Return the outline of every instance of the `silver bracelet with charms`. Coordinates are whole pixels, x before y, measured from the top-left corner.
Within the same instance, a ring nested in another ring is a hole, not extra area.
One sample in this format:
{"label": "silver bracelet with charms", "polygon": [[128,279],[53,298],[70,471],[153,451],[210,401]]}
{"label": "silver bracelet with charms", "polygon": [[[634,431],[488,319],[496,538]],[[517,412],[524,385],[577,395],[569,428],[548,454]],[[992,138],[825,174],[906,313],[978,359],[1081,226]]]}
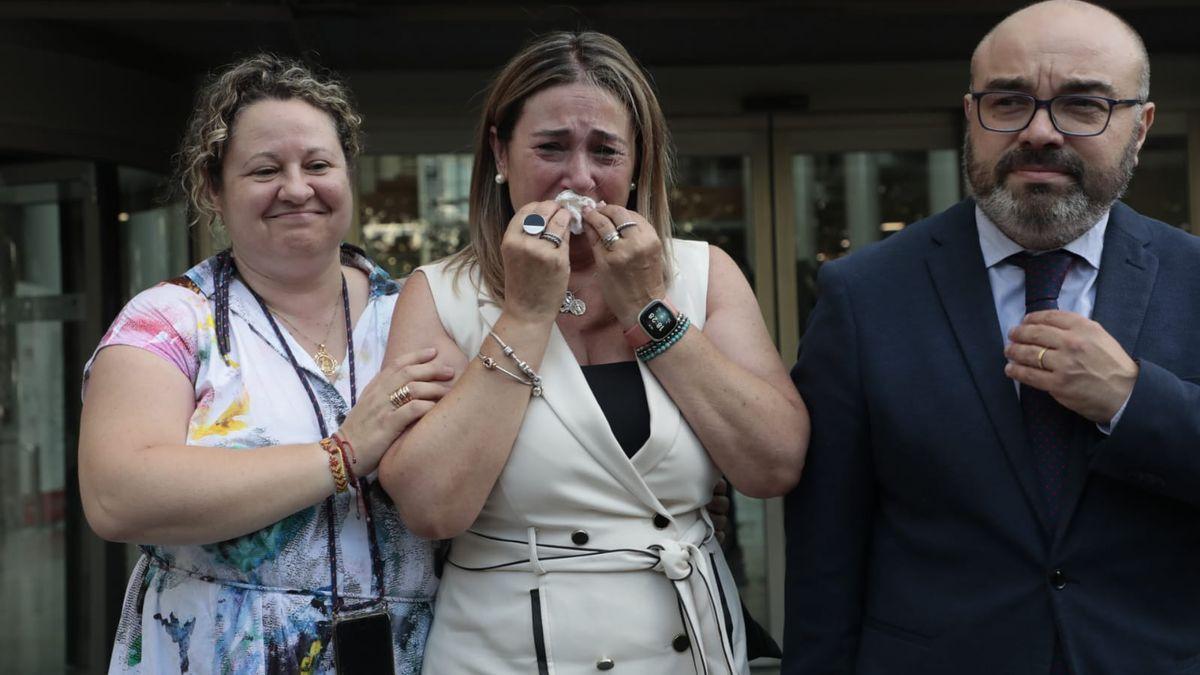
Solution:
{"label": "silver bracelet with charms", "polygon": [[512,348],[508,345],[493,331],[489,331],[490,335],[500,348],[505,356],[513,360],[520,372],[524,377],[508,370],[498,364],[496,360],[481,353],[477,356],[487,370],[495,370],[531,388],[531,395],[535,397],[542,397],[543,390],[542,381],[539,375],[524,361],[517,356]]}

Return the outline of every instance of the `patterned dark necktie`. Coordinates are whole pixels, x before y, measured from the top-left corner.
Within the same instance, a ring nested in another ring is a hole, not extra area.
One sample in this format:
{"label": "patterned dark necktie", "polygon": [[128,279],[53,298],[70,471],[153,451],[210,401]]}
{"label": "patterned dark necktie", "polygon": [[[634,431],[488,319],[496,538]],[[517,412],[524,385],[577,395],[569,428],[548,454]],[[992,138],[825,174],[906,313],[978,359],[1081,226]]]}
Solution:
{"label": "patterned dark necktie", "polygon": [[[1021,384],[1020,398],[1028,440],[1034,455],[1052,527],[1057,523],[1063,479],[1065,475],[1068,446],[1073,438],[1073,431],[1078,428],[1078,415],[1062,406],[1049,393]],[[1025,289],[1026,313],[1058,308],[1058,299],[1061,288],[1074,257],[1071,253],[1061,250],[1038,255],[1022,252],[1011,257],[1010,261],[1025,269]]]}
{"label": "patterned dark necktie", "polygon": [[[1065,475],[1069,448],[1081,418],[1060,404],[1047,392],[1020,384],[1020,399],[1028,441],[1035,457],[1040,481],[1048,508],[1049,522],[1052,533],[1057,523],[1063,482]],[[1059,250],[1035,256],[1024,252],[1013,255],[1008,260],[1025,269],[1025,287],[1026,313],[1058,308],[1058,298],[1064,281],[1075,256],[1067,251]],[[1050,675],[1068,675],[1060,639],[1056,634]]]}

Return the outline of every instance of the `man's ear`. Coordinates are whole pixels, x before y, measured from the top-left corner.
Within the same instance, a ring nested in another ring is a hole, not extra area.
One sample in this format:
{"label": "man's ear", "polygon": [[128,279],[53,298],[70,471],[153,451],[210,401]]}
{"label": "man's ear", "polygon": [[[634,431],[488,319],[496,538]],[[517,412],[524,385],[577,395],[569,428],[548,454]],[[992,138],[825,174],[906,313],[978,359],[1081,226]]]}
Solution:
{"label": "man's ear", "polygon": [[[1139,154],[1144,144],[1150,129],[1155,119],[1156,107],[1153,102],[1148,102],[1142,106],[1140,121],[1140,127],[1136,142],[1136,147]],[[1138,154],[1135,154],[1134,161],[1134,166],[1138,165]]]}

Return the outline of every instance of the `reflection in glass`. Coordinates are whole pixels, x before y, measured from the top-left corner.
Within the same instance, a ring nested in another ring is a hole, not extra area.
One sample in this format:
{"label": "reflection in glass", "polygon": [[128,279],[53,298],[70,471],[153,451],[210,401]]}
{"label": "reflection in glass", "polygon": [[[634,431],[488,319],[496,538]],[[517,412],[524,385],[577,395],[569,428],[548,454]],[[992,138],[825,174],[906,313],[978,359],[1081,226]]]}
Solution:
{"label": "reflection in glass", "polygon": [[687,239],[703,240],[722,249],[732,257],[753,285],[752,253],[754,228],[750,216],[749,164],[746,158],[739,156],[706,156],[684,155],[677,158],[676,181],[669,198],[676,236]]}
{"label": "reflection in glass", "polygon": [[357,171],[359,219],[364,247],[372,258],[395,276],[407,276],[418,266],[437,260],[458,250],[467,242],[468,204],[472,157],[467,154],[441,154],[437,155],[383,155],[362,157]]}
{"label": "reflection in glass", "polygon": [[165,187],[162,175],[138,169],[119,167],[118,176],[120,202],[118,218],[124,252],[123,270],[126,276],[123,291],[130,297],[159,282],[182,274],[189,266],[189,232],[182,202],[162,203]]}
{"label": "reflection in glass", "polygon": [[66,428],[65,411],[63,319],[66,313],[62,295],[60,186],[53,183],[0,187],[0,435],[0,592],[6,600],[6,615],[13,618],[0,633],[0,650],[6,672],[62,672],[65,652],[65,558],[64,545]]}
{"label": "reflection in glass", "polygon": [[796,247],[799,316],[802,329],[816,297],[816,273],[821,263],[838,258],[901,230],[907,225],[949,207],[960,199],[960,172],[957,151],[952,148],[926,151],[890,151],[831,153],[794,155],[792,169],[797,239]]}

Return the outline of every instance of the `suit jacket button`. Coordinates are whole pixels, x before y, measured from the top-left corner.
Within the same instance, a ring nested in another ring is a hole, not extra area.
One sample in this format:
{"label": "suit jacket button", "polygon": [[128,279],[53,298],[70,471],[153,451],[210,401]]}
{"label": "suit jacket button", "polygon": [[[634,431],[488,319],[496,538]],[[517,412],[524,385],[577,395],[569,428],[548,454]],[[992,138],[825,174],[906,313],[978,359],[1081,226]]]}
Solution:
{"label": "suit jacket button", "polygon": [[655,514],[653,521],[654,526],[658,529],[665,529],[670,525],[670,521],[667,517],[662,514]]}
{"label": "suit jacket button", "polygon": [[1056,589],[1061,590],[1065,588],[1067,581],[1065,574],[1061,569],[1056,569],[1049,575],[1049,580],[1052,586]]}
{"label": "suit jacket button", "polygon": [[597,670],[605,671],[612,670],[615,666],[615,662],[610,658],[605,657],[600,659],[596,662],[596,666]]}
{"label": "suit jacket button", "polygon": [[584,530],[580,529],[575,531],[571,535],[571,539],[574,544],[578,546],[583,546],[589,542],[589,534]]}
{"label": "suit jacket button", "polygon": [[690,638],[685,634],[678,634],[673,638],[672,645],[673,649],[678,652],[684,652],[688,650],[690,646]]}

